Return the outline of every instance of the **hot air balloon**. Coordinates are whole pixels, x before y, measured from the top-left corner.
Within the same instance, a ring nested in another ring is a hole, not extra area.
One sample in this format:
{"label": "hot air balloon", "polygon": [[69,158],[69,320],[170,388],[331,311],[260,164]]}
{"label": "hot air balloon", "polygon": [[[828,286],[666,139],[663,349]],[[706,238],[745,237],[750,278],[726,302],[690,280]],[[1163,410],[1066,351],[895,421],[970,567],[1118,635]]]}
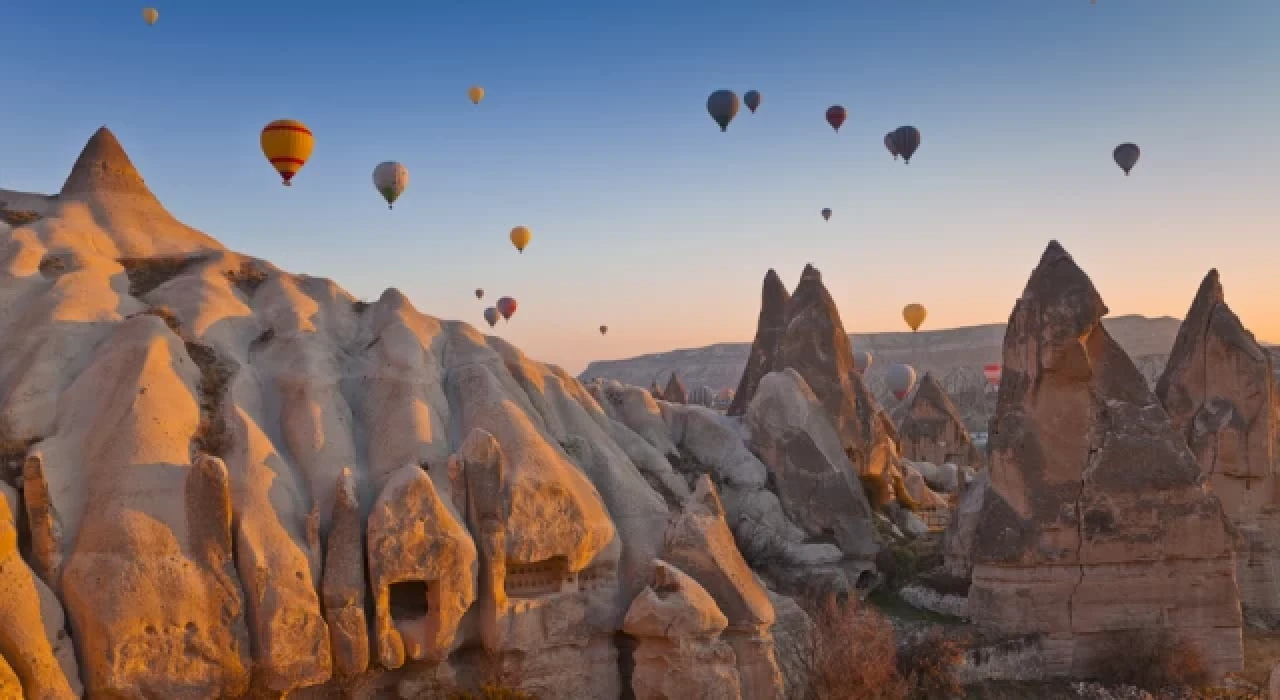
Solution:
{"label": "hot air balloon", "polygon": [[483,313],[484,318],[489,324],[491,328],[495,326],[500,317],[498,309],[494,307],[487,307]]}
{"label": "hot air balloon", "polygon": [[532,238],[532,234],[529,228],[524,226],[517,226],[510,231],[510,239],[512,243],[521,254]]}
{"label": "hot air balloon", "polygon": [[1000,364],[986,364],[983,369],[984,375],[988,383],[992,385],[997,385],[1001,382],[1002,368]]}
{"label": "hot air balloon", "polygon": [[729,90],[718,90],[710,94],[707,100],[707,111],[713,119],[720,127],[722,132],[727,131],[727,127],[739,110],[739,100],[736,94]]}
{"label": "hot air balloon", "polygon": [[826,120],[837,132],[847,117],[847,111],[843,106],[835,105],[828,108],[825,114]]}
{"label": "hot air balloon", "polygon": [[917,303],[912,303],[904,307],[902,314],[904,319],[913,332],[917,331],[920,326],[924,321],[927,315],[927,310],[921,305]]}
{"label": "hot air balloon", "polygon": [[861,374],[865,374],[868,368],[872,365],[873,359],[873,355],[867,351],[856,351],[853,356],[856,371]]}
{"label": "hot air balloon", "polygon": [[912,126],[902,126],[890,133],[893,145],[893,151],[896,155],[900,155],[904,158],[904,163],[909,163],[910,159],[918,148],[921,142],[921,135],[919,130]]}
{"label": "hot air balloon", "polygon": [[399,162],[387,161],[376,166],[373,172],[373,182],[376,188],[388,203],[389,209],[393,208],[393,204],[406,188],[409,180],[408,169]]}
{"label": "hot air balloon", "polygon": [[761,103],[761,95],[759,91],[755,90],[748,90],[743,97],[743,102],[753,114],[754,114]]}
{"label": "hot air balloon", "polygon": [[481,288],[477,288],[475,291],[475,295],[478,300],[483,298],[484,294],[484,290]]}
{"label": "hot air balloon", "polygon": [[473,103],[478,105],[484,97],[485,93],[485,89],[478,85],[474,85],[468,89],[468,97]]}
{"label": "hot air balloon", "polygon": [[261,148],[265,156],[281,176],[285,186],[291,186],[291,180],[305,164],[312,153],[314,142],[312,132],[302,123],[295,120],[283,119],[271,122],[263,129],[260,139]]}
{"label": "hot air balloon", "polygon": [[498,300],[495,306],[497,310],[505,320],[509,320],[517,310],[517,303],[515,299],[511,297],[504,296]]}
{"label": "hot air balloon", "polygon": [[909,364],[896,364],[889,369],[886,377],[887,385],[898,400],[903,400],[910,392],[914,386],[916,378],[916,372]]}
{"label": "hot air balloon", "polygon": [[899,158],[899,154],[894,143],[893,134],[894,133],[890,132],[884,136],[884,144],[887,149],[893,156],[895,161]]}
{"label": "hot air balloon", "polygon": [[824,220],[829,220],[832,214],[832,210],[829,208],[825,208],[821,210],[822,217],[823,215]]}
{"label": "hot air balloon", "polygon": [[600,325],[602,326],[599,326],[599,331],[601,335],[603,335],[607,334],[608,330],[608,326],[604,325]]}
{"label": "hot air balloon", "polygon": [[143,9],[143,17],[145,22],[149,25],[154,25],[158,19],[159,13],[155,8],[149,7]]}
{"label": "hot air balloon", "polygon": [[1113,152],[1113,157],[1115,161],[1123,170],[1127,177],[1131,170],[1136,164],[1140,155],[1140,149],[1136,144],[1130,143],[1123,143],[1115,148]]}

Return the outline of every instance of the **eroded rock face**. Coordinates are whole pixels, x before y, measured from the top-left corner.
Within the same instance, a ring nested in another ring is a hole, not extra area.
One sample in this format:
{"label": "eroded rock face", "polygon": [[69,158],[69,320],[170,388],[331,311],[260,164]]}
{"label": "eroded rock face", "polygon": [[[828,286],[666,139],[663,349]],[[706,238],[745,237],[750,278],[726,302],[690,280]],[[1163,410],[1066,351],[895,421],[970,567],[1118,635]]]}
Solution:
{"label": "eroded rock face", "polygon": [[18,551],[18,530],[19,496],[7,485],[0,482],[0,698],[10,697],[22,700],[24,686],[27,698],[54,700],[80,697],[83,691],[71,641],[65,630],[65,621],[62,606],[49,588],[24,562]]}
{"label": "eroded rock face", "polygon": [[1011,314],[1004,347],[1004,374],[991,433],[990,490],[982,506],[974,542],[970,613],[973,621],[1012,635],[1043,634],[1047,674],[1087,675],[1110,631],[1165,627],[1196,645],[1215,674],[1237,669],[1241,666],[1241,615],[1227,525],[1218,500],[1202,482],[1199,465],[1136,368],[1099,322],[1108,311],[1087,276],[1055,241],[1047,249]]}
{"label": "eroded rock face", "polygon": [[975,536],[985,500],[990,487],[990,470],[983,470],[976,473],[973,479],[964,485],[951,519],[945,532],[943,542],[944,568],[948,574],[968,580],[972,576],[973,566],[972,554]]}
{"label": "eroded rock face", "polygon": [[710,596],[692,579],[664,561],[654,560],[653,585],[645,588],[629,608],[622,630],[639,641],[634,654],[635,666],[632,675],[632,689],[637,700],[675,700],[685,698],[736,700],[742,697],[732,648],[718,638],[728,622]]}
{"label": "eroded rock face", "polygon": [[[785,590],[849,587],[840,548],[811,538],[789,518],[768,484],[768,469],[748,450],[743,424],[703,407],[656,401],[642,389],[581,383],[464,323],[441,321],[419,312],[404,294],[389,288],[373,303],[358,302],[330,280],[293,274],[233,251],[173,219],[156,200],[110,133],[102,130],[87,146],[60,196],[0,193],[40,216],[18,227],[0,225],[0,409],[8,436],[32,453],[5,466],[7,483],[21,482],[29,547],[5,562],[0,584],[22,611],[0,605],[0,682],[46,685],[35,697],[66,697],[62,684],[93,697],[325,697],[339,693],[432,697],[474,687],[497,673],[537,696],[612,700],[622,693],[616,638],[632,602],[650,581],[653,560],[685,553],[729,620],[719,642],[736,649],[737,669],[749,697],[777,697],[768,600],[747,561]],[[692,484],[711,474],[725,497],[714,517],[688,515],[691,532],[667,540],[670,515],[685,517]],[[29,655],[10,653],[14,639]]]}
{"label": "eroded rock face", "polygon": [[353,473],[348,468],[340,475],[325,555],[322,594],[326,620],[328,624],[334,663],[334,672],[339,675],[353,675],[367,670],[370,658],[370,647],[366,614],[366,574],[364,540],[364,527]]}
{"label": "eroded rock face", "polygon": [[932,374],[926,371],[898,430],[898,436],[901,454],[906,459],[933,463],[939,465],[950,463],[961,466],[982,466],[982,453],[976,449],[959,413],[945,391]]}
{"label": "eroded rock face", "polygon": [[748,406],[764,376],[776,368],[778,344],[786,328],[787,318],[787,307],[790,301],[790,294],[781,281],[775,270],[769,269],[764,278],[761,297],[761,305],[756,332],[744,371],[733,399],[726,412],[730,416],[745,415]]}
{"label": "eroded rock face", "polygon": [[1241,600],[1247,617],[1270,627],[1280,623],[1280,481],[1276,477],[1280,402],[1277,398],[1272,359],[1227,305],[1217,271],[1212,269],[1203,281],[1178,334],[1166,368],[1155,389],[1177,432],[1184,437],[1223,504],[1224,510],[1241,534],[1236,554]]}
{"label": "eroded rock face", "polygon": [[764,376],[748,409],[747,419],[754,451],[769,468],[783,508],[789,519],[804,529],[809,538],[832,541],[851,559],[873,562],[879,547],[871,517],[871,509],[852,464],[842,449],[840,440],[818,400],[798,372],[790,368]]}
{"label": "eroded rock face", "polygon": [[379,662],[387,669],[400,668],[407,660],[441,662],[453,648],[461,618],[474,600],[478,560],[475,545],[448,504],[439,497],[430,477],[419,466],[410,464],[402,468],[387,481],[369,517],[367,535],[369,558],[369,576],[375,603],[375,629]]}
{"label": "eroded rock face", "polygon": [[775,620],[775,612],[768,592],[744,560],[725,521],[725,512],[710,478],[704,474],[696,483],[694,491],[679,515],[674,516],[666,530],[663,558],[691,576],[710,594],[726,617],[727,625],[722,636],[734,648],[744,697],[766,699],[783,697],[784,685],[775,654],[772,627]]}

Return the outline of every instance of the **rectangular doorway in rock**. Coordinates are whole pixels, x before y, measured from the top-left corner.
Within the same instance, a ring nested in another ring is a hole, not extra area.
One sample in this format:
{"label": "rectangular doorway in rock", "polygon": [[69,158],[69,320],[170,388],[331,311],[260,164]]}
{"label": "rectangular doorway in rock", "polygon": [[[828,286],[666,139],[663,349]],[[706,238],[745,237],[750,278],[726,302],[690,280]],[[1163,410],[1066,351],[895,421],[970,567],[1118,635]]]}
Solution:
{"label": "rectangular doorway in rock", "polygon": [[418,580],[394,582],[389,587],[389,600],[390,612],[394,622],[417,622],[425,620],[429,611],[427,582]]}

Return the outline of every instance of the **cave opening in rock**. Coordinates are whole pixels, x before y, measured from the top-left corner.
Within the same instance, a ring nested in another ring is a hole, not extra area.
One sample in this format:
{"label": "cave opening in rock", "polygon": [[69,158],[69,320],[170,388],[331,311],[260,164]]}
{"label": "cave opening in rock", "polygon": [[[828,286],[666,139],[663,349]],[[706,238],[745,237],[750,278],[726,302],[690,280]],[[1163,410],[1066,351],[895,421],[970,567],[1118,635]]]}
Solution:
{"label": "cave opening in rock", "polygon": [[394,582],[389,587],[389,601],[392,618],[399,621],[413,621],[425,619],[429,611],[427,598],[428,590],[428,582],[417,580]]}

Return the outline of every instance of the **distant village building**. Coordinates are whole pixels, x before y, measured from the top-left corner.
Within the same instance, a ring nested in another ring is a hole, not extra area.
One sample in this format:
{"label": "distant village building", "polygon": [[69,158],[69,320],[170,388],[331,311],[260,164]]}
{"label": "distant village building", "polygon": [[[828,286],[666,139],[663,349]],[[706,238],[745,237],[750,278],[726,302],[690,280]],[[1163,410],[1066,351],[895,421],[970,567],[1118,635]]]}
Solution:
{"label": "distant village building", "polygon": [[926,373],[915,394],[899,429],[900,453],[909,460],[927,462],[939,465],[950,463],[959,466],[980,467],[983,463],[983,457],[970,436],[958,411],[944,390],[931,373]]}
{"label": "distant village building", "polygon": [[702,386],[692,390],[689,394],[688,399],[688,403],[701,405],[709,408],[713,407],[716,396],[715,391],[707,386]]}

